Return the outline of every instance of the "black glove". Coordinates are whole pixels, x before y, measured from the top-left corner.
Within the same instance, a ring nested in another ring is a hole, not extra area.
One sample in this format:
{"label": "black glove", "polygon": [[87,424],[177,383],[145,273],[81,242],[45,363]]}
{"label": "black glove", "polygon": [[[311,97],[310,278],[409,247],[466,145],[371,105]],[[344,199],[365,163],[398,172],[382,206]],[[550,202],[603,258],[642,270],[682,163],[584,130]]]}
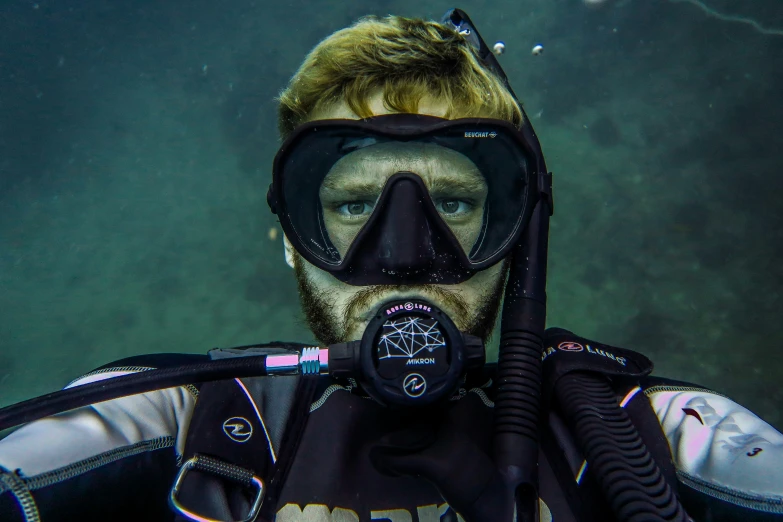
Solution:
{"label": "black glove", "polygon": [[371,449],[369,455],[374,466],[382,473],[393,476],[403,475],[421,477],[432,483],[451,507],[468,522],[495,522],[512,520],[514,508],[512,495],[505,493],[500,474],[491,458],[471,439],[448,424],[440,422],[441,418],[436,418],[384,436]]}

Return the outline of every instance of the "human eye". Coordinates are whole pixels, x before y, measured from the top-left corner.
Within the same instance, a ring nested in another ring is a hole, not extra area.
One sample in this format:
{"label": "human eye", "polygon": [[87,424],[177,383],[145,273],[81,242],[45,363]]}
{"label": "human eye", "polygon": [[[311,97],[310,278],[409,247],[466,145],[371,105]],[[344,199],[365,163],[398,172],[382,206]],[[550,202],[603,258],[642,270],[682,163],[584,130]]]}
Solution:
{"label": "human eye", "polygon": [[349,219],[355,219],[367,217],[371,213],[374,206],[374,202],[368,201],[352,201],[340,204],[336,208],[337,213],[342,217]]}
{"label": "human eye", "polygon": [[444,199],[446,198],[435,201],[436,209],[442,214],[449,217],[459,217],[468,214],[474,207],[472,202],[460,199],[452,198]]}

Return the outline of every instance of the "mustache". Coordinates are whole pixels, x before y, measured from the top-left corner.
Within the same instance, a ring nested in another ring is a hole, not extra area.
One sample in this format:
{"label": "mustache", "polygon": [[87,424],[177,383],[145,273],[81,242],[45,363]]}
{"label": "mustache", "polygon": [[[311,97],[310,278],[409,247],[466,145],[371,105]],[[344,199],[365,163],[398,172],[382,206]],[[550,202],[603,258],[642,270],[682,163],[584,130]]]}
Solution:
{"label": "mustache", "polygon": [[447,313],[459,330],[479,337],[486,342],[490,339],[501,304],[509,266],[509,259],[504,259],[500,277],[483,285],[475,299],[469,299],[451,286],[421,285],[378,285],[354,288],[343,308],[338,306],[338,299],[327,285],[320,285],[310,279],[305,269],[305,261],[294,251],[293,265],[302,306],[307,325],[320,344],[327,345],[348,341],[348,332],[365,317],[369,309],[374,314],[378,306],[393,295],[427,299]]}
{"label": "mustache", "polygon": [[396,293],[415,293],[422,298],[431,297],[435,298],[441,305],[445,305],[451,309],[454,315],[454,319],[468,317],[469,313],[468,305],[458,292],[434,285],[378,285],[362,289],[353,296],[343,312],[342,322],[346,327],[358,317],[362,310],[366,310],[372,305],[384,300],[383,298]]}

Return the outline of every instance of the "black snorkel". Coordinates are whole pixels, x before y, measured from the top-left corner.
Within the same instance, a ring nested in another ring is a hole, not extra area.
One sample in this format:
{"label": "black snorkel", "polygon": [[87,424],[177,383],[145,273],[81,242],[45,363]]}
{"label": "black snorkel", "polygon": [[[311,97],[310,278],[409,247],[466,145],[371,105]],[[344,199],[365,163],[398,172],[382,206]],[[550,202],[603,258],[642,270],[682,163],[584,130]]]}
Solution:
{"label": "black snorkel", "polygon": [[[466,13],[459,9],[451,9],[441,18],[441,23],[450,24],[472,44],[484,64],[501,79],[510,93],[519,104],[524,120],[520,130],[535,148],[541,162],[538,177],[541,197],[517,245],[513,250],[502,315],[498,363],[497,392],[495,404],[494,460],[508,495],[514,498],[518,522],[538,522],[538,454],[542,369],[541,357],[546,319],[546,277],[549,218],[553,213],[551,175],[547,172],[537,137],[502,68]],[[514,513],[508,513],[504,520],[514,520]]]}

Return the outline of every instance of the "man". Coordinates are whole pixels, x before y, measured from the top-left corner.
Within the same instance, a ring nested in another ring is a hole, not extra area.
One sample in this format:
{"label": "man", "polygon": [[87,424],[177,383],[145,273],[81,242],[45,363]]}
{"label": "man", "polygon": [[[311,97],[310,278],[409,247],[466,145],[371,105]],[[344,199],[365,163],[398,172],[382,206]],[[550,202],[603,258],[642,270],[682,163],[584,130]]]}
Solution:
{"label": "man", "polygon": [[[580,338],[567,330],[551,329],[537,339],[538,304],[522,320],[512,313],[515,302],[539,301],[544,281],[520,272],[545,266],[545,240],[530,231],[544,230],[552,196],[536,139],[520,107],[464,13],[455,10],[441,23],[397,17],[367,18],[327,38],[312,51],[280,97],[279,127],[285,142],[278,155],[269,202],[285,229],[285,260],[294,269],[309,327],[328,351],[329,377],[278,376],[230,379],[158,390],[103,402],[32,422],[0,442],[0,520],[222,520],[275,518],[279,522],[386,520],[392,521],[501,520],[516,508],[520,520],[539,509],[540,520],[686,520],[685,510],[695,520],[783,520],[783,436],[746,409],[699,386],[648,377],[651,366],[643,355]],[[134,357],[108,365],[73,382],[70,387],[206,359],[203,355]],[[210,351],[212,361],[268,354],[266,369],[273,374],[272,357],[297,355],[306,367],[327,362],[309,348],[281,344]],[[510,270],[503,322],[533,326],[504,329],[500,363],[484,365],[483,349],[498,315]],[[531,449],[521,461],[497,451],[508,439]],[[538,417],[544,421],[528,435],[513,430]],[[536,493],[513,499],[508,488]],[[535,356],[524,363],[526,345]]]}

